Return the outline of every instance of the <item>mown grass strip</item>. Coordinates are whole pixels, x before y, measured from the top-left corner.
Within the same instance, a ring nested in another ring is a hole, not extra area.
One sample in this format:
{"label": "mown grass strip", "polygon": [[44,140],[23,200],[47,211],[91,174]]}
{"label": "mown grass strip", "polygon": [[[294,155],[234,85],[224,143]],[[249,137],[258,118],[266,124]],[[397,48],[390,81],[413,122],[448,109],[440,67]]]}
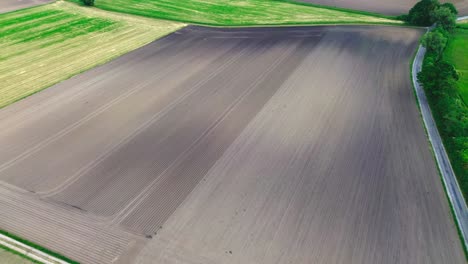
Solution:
{"label": "mown grass strip", "polygon": [[67,2],[59,1],[55,3],[4,14],[0,14],[0,79],[0,108],[10,104],[59,82],[147,44],[184,26],[185,24],[112,13],[93,8],[86,8]]}
{"label": "mown grass strip", "polygon": [[3,28],[10,25],[13,25],[27,21],[35,20],[36,19],[53,15],[61,13],[64,13],[59,10],[43,10],[45,11],[35,13],[27,14],[23,16],[17,17],[11,17],[8,15],[6,15],[2,17],[4,19],[0,19],[0,27]]}
{"label": "mown grass strip", "polygon": [[[15,240],[45,253],[56,258],[67,262],[71,264],[78,264],[80,263],[73,260],[72,260],[67,257],[55,252],[36,244],[22,238],[3,230],[0,230],[0,234],[7,236]],[[9,249],[11,252],[15,252],[20,255],[30,259],[29,257],[25,256],[24,255],[13,250]]]}
{"label": "mown grass strip", "polygon": [[[61,21],[67,21],[67,19],[73,19],[73,15],[61,12],[56,14],[48,16],[44,16],[39,18],[27,20],[29,23],[24,23],[20,26],[14,26],[10,27],[1,25],[3,26],[0,29],[0,34],[4,40],[9,36],[15,34],[15,38],[16,37],[20,39],[28,35],[30,30],[37,27],[39,23],[39,25],[50,24],[55,23]],[[19,33],[24,33],[23,36]]]}
{"label": "mown grass strip", "polygon": [[[295,25],[314,24],[318,25],[337,24],[403,24],[403,22],[391,17],[370,13],[337,8],[306,4],[299,4],[291,1],[269,0],[181,0],[177,1],[169,0],[101,0],[96,2],[96,7],[107,10],[131,14],[195,24],[215,26],[244,26],[267,25]],[[70,0],[68,1],[79,2],[78,0]]]}
{"label": "mown grass strip", "polygon": [[[11,254],[17,256],[23,260],[22,262],[26,261],[31,263],[38,264],[43,264],[43,263],[34,259],[29,257],[30,256],[25,255],[14,250],[9,248],[2,245],[0,245],[0,250],[2,250],[9,254]],[[2,254],[0,251],[0,260],[2,255]],[[13,263],[9,263],[8,261],[8,264],[15,264]]]}

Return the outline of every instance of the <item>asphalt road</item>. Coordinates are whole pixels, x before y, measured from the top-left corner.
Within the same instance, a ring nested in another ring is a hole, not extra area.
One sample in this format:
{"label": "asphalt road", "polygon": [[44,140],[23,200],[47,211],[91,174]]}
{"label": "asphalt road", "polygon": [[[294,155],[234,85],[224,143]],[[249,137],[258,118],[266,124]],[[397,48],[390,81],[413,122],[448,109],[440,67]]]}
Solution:
{"label": "asphalt road", "polygon": [[[387,0],[383,1],[367,0],[295,0],[301,2],[305,2],[324,5],[366,11],[379,13],[387,15],[396,15],[407,14],[408,12],[419,0]],[[468,15],[468,0],[459,0],[443,1],[440,2],[450,2],[455,4],[459,12],[459,15]]]}
{"label": "asphalt road", "polygon": [[1,0],[0,3],[0,13],[3,13],[25,8],[43,4],[50,2],[52,2],[52,0]]}
{"label": "asphalt road", "polygon": [[341,26],[337,27],[313,27],[226,29],[187,27],[167,37],[0,110],[0,227],[85,263],[288,263],[466,263],[416,105],[409,77],[409,62],[423,30],[406,28]]}

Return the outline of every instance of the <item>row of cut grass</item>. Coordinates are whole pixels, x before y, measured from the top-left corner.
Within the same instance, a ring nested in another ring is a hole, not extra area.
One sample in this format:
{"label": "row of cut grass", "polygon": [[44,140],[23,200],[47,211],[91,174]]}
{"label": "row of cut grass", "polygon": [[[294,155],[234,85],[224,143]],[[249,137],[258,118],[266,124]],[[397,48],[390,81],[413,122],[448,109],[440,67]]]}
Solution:
{"label": "row of cut grass", "polygon": [[97,9],[81,7],[67,2],[59,1],[55,3],[4,14],[0,14],[0,108],[5,106],[86,70],[106,62],[114,58],[144,45],[154,40],[170,33],[184,26],[180,23],[137,17],[121,14],[114,14]]}
{"label": "row of cut grass", "polygon": [[[241,26],[266,25],[333,24],[402,24],[403,22],[390,17],[371,13],[307,4],[300,4],[285,0],[179,0],[175,1],[171,0],[100,0],[95,3],[96,7],[106,10],[164,19],[204,25],[221,26]],[[71,0],[69,1],[79,2],[79,0]]]}

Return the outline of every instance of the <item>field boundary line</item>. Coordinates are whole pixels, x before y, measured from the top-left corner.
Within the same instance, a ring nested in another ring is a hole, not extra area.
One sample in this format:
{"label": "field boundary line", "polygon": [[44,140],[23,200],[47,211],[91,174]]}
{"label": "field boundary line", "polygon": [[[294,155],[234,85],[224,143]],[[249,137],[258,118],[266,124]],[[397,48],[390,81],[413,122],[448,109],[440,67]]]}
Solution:
{"label": "field boundary line", "polygon": [[38,261],[45,264],[69,264],[69,262],[64,261],[54,257],[39,250],[29,246],[16,240],[2,234],[0,234],[0,245],[2,245],[25,256]]}
{"label": "field boundary line", "polygon": [[[432,147],[443,182],[444,187],[454,213],[456,224],[458,225],[464,245],[464,249],[468,247],[468,209],[467,204],[462,193],[445,148],[435,122],[423,88],[417,79],[417,75],[422,69],[422,65],[427,49],[420,44],[413,62],[412,68],[411,70],[412,80],[423,121]],[[457,18],[457,21],[468,19],[468,16],[466,16]],[[427,31],[431,31],[434,27],[430,27]]]}

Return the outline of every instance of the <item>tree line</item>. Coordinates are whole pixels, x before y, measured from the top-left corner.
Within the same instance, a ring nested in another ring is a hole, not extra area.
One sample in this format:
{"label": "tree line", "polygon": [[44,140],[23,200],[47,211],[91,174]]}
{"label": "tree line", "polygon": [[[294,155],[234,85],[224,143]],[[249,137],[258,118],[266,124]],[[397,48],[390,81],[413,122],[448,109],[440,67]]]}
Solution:
{"label": "tree line", "polygon": [[411,25],[424,26],[435,25],[435,28],[425,34],[421,40],[422,45],[426,48],[426,53],[421,72],[417,75],[418,79],[423,85],[434,108],[435,112],[444,113],[440,117],[443,132],[450,137],[458,137],[468,135],[468,111],[459,95],[456,82],[459,78],[456,69],[451,63],[444,59],[443,53],[452,34],[456,26],[456,19],[457,11],[453,4],[449,3],[440,4],[437,0],[422,0],[415,5],[409,12],[406,19]]}
{"label": "tree line", "polygon": [[468,173],[466,161],[464,157],[467,148],[468,128],[468,108],[459,93],[457,83],[459,76],[454,66],[444,58],[444,52],[449,42],[453,36],[456,25],[456,19],[457,11],[453,4],[447,3],[441,4],[436,0],[423,0],[416,4],[404,18],[409,24],[419,26],[427,26],[434,25],[433,29],[422,37],[421,43],[426,49],[426,54],[423,63],[421,72],[417,76],[419,81],[423,86],[429,102],[431,106],[432,113],[436,122],[460,184],[462,190],[467,196],[468,192]]}

